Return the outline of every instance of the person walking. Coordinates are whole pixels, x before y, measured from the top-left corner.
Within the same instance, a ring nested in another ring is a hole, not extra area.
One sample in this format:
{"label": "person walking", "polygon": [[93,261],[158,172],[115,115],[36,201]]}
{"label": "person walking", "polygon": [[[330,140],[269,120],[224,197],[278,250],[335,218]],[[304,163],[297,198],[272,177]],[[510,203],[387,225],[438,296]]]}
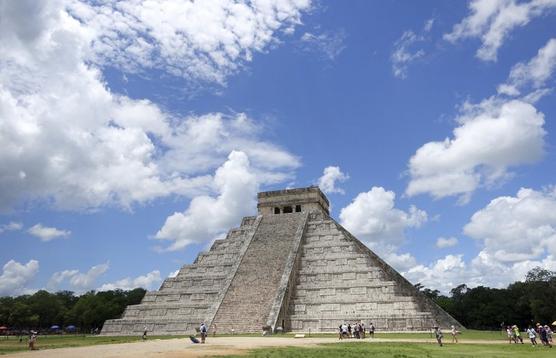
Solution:
{"label": "person walking", "polygon": [[458,332],[454,325],[451,325],[451,329],[452,343],[458,343],[457,334],[459,334],[459,330]]}
{"label": "person walking", "polygon": [[441,331],[440,327],[436,326],[435,325],[434,330],[435,337],[440,347],[442,347],[443,346],[442,341],[443,335]]}
{"label": "person walking", "polygon": [[510,326],[507,326],[506,329],[507,336],[509,341],[509,344],[511,344],[513,340],[514,342],[513,332]]}
{"label": "person walking", "polygon": [[552,348],[552,344],[551,343],[549,340],[548,335],[547,326],[544,326],[540,325],[540,337],[542,344],[551,348]]}
{"label": "person walking", "polygon": [[148,330],[147,326],[144,326],[143,335],[142,334],[142,339],[144,342],[147,338],[147,334]]}
{"label": "person walking", "polygon": [[37,332],[33,331],[30,331],[29,344],[29,349],[31,350],[35,350],[37,349],[35,345],[37,340]]}
{"label": "person walking", "polygon": [[372,322],[371,322],[369,326],[369,336],[372,338],[374,338],[375,328]]}
{"label": "person walking", "polygon": [[536,334],[537,336],[535,329],[533,329],[530,325],[527,330],[527,333],[533,347],[537,345],[536,338]]}
{"label": "person walking", "polygon": [[201,339],[201,343],[205,344],[207,333],[207,328],[204,322],[202,322],[200,326]]}
{"label": "person walking", "polygon": [[515,342],[517,344],[519,339],[521,344],[524,344],[522,339],[521,336],[519,329],[517,325],[513,325],[512,329],[513,331]]}

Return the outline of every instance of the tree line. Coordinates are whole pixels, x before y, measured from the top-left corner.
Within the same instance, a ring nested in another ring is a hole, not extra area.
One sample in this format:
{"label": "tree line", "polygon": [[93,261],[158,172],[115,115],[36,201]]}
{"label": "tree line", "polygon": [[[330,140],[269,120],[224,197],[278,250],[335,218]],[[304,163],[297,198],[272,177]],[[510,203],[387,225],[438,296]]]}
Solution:
{"label": "tree line", "polygon": [[434,300],[437,304],[459,321],[465,328],[484,330],[499,330],[507,325],[517,324],[522,330],[530,325],[534,326],[538,322],[544,324],[550,324],[556,320],[556,272],[537,267],[527,273],[525,281],[518,281],[511,284],[506,288],[492,288],[481,286],[470,288],[466,285],[462,284],[452,289],[449,296],[441,295],[439,291],[426,288],[419,284],[415,285],[423,293]]}
{"label": "tree line", "polygon": [[12,330],[23,330],[34,329],[44,331],[48,331],[50,327],[56,325],[62,328],[73,324],[82,332],[87,332],[95,328],[101,328],[105,320],[120,317],[127,305],[140,303],[146,292],[142,287],[127,291],[117,290],[99,292],[91,291],[78,296],[70,291],[63,291],[52,293],[41,290],[31,295],[24,295],[16,297],[0,297],[0,326],[5,326]]}

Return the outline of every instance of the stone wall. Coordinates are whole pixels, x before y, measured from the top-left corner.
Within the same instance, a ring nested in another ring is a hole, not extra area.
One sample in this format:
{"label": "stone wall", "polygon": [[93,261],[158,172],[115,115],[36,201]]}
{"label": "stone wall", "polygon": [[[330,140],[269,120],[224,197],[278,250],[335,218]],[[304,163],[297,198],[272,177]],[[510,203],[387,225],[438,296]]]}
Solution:
{"label": "stone wall", "polygon": [[193,264],[183,266],[176,277],[166,279],[158,291],[147,293],[140,304],[128,306],[120,319],[106,321],[102,330],[102,335],[141,335],[146,326],[150,334],[160,335],[175,334],[192,334],[201,322],[205,322],[210,326],[212,319],[222,300],[223,294],[227,289],[252,238],[261,219],[251,218],[244,218],[240,228],[230,230],[226,239],[215,241],[210,250],[199,255]]}
{"label": "stone wall", "polygon": [[361,320],[367,325],[372,322],[378,330],[393,331],[426,331],[436,324],[446,327],[453,324],[461,328],[460,324],[420,293],[405,279],[328,216],[314,213],[310,215],[302,249],[301,261],[294,293],[289,308],[291,326],[286,328],[294,331],[335,332],[342,322],[357,322]]}

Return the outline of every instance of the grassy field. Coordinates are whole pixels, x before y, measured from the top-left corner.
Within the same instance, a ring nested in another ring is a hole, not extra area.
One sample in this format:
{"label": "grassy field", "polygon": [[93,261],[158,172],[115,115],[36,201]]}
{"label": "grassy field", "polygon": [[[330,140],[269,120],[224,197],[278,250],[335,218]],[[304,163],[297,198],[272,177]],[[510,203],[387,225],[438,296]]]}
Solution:
{"label": "grassy field", "polygon": [[[115,337],[71,335],[53,335],[49,336],[38,336],[37,346],[41,349],[48,349],[85,346],[104,344],[110,344],[134,342],[141,341],[141,337],[136,336],[128,337]],[[12,353],[19,351],[24,351],[28,349],[28,340],[25,336],[20,344],[18,337],[11,336],[7,339],[4,337],[0,337],[0,354]],[[149,336],[149,339],[163,339],[182,338],[186,336]]]}
{"label": "grassy field", "polygon": [[[430,344],[410,343],[382,343],[370,344],[350,343],[339,346],[328,346],[305,352],[303,349],[295,348],[280,350],[281,354],[293,357],[301,357],[307,354],[316,354],[321,350],[330,356],[334,356],[339,353],[338,349],[354,352],[354,355],[362,349],[366,352],[374,355],[388,357],[394,356],[399,358],[406,357],[421,357],[425,356],[436,357],[441,355],[449,357],[452,352],[454,357],[464,357],[485,356],[478,352],[497,353],[493,357],[510,355],[516,352],[521,352],[515,357],[534,351],[529,345],[488,346],[478,345],[447,345],[444,349]],[[47,349],[121,343],[136,342],[141,340],[140,336],[126,337],[115,337],[70,335],[60,336],[54,335],[52,336],[38,336],[38,348]],[[484,331],[466,330],[459,337],[462,343],[466,340],[505,341],[505,336],[496,331]],[[6,339],[0,336],[0,354],[27,350],[27,337],[20,343],[17,337],[10,337]],[[375,338],[406,339],[434,339],[430,333],[376,333]],[[253,353],[255,357],[276,357],[281,355],[271,355],[271,350],[263,350]],[[148,339],[161,339],[181,338],[185,336],[149,336]],[[336,337],[336,334],[311,334],[311,337]],[[292,339],[293,333],[272,336]],[[260,337],[260,334],[244,334],[235,336],[248,337]],[[445,342],[450,342],[451,338],[445,333]],[[539,347],[535,352],[544,354],[543,349]],[[221,336],[231,336],[229,335],[217,335]]]}
{"label": "grassy field", "polygon": [[483,344],[479,345],[447,344],[443,347],[433,344],[411,343],[354,343],[343,344],[328,344],[313,348],[303,348],[295,347],[258,349],[251,352],[246,356],[224,356],[230,358],[234,357],[263,358],[285,357],[290,358],[324,358],[328,357],[357,358],[363,357],[384,358],[470,358],[474,357],[481,358],[512,358],[533,357],[537,358],[554,357],[556,350],[540,346],[535,348],[528,345],[492,345]]}

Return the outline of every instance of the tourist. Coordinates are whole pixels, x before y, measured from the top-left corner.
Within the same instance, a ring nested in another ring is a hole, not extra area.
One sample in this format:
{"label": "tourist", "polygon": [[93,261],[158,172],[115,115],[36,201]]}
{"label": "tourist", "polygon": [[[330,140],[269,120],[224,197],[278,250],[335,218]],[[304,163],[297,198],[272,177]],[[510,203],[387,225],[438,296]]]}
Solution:
{"label": "tourist", "polygon": [[451,325],[451,331],[452,339],[452,343],[458,343],[457,334],[459,334],[459,332],[454,325]]}
{"label": "tourist", "polygon": [[375,328],[372,322],[371,322],[369,326],[369,334],[371,338],[374,338]]}
{"label": "tourist", "polygon": [[551,328],[547,325],[544,326],[546,331],[547,331],[547,335],[548,341],[551,345],[553,341],[553,332]]}
{"label": "tourist", "polygon": [[214,337],[216,336],[217,326],[216,324],[213,324],[213,337]]}
{"label": "tourist", "polygon": [[513,331],[514,339],[516,344],[518,343],[518,339],[522,345],[523,343],[523,338],[522,340],[521,335],[519,329],[517,325],[513,325],[512,329]]}
{"label": "tourist", "polygon": [[537,345],[536,338],[536,334],[537,336],[535,329],[533,329],[530,325],[527,330],[527,333],[532,345],[535,346]]}
{"label": "tourist", "polygon": [[37,332],[33,331],[30,331],[29,344],[29,349],[31,350],[35,350],[37,349],[35,345],[37,340]]}
{"label": "tourist", "polygon": [[342,325],[342,335],[347,338],[348,336],[348,327],[344,322]]}
{"label": "tourist", "polygon": [[342,340],[343,338],[343,328],[342,330],[343,325],[341,323],[339,326],[339,339]]}
{"label": "tourist", "polygon": [[506,329],[507,336],[509,341],[509,344],[511,344],[514,339],[513,334],[513,332],[510,326],[507,326]]}
{"label": "tourist", "polygon": [[435,337],[440,347],[442,347],[443,346],[442,341],[443,335],[441,331],[440,327],[436,326],[435,325],[434,330]]}
{"label": "tourist", "polygon": [[206,339],[207,333],[207,328],[204,322],[202,322],[200,327],[201,339],[201,343],[203,343],[204,344]]}
{"label": "tourist", "polygon": [[351,339],[352,337],[352,328],[351,324],[348,323],[348,334]]}
{"label": "tourist", "polygon": [[147,333],[148,329],[147,326],[144,326],[143,335],[142,334],[142,339],[144,342],[147,338]]}
{"label": "tourist", "polygon": [[544,326],[540,325],[541,331],[540,335],[543,345],[548,346],[552,349],[552,345],[549,339],[548,330],[548,326],[546,325]]}
{"label": "tourist", "polygon": [[360,330],[362,337],[362,339],[365,339],[365,326],[363,322],[361,322],[361,330]]}

